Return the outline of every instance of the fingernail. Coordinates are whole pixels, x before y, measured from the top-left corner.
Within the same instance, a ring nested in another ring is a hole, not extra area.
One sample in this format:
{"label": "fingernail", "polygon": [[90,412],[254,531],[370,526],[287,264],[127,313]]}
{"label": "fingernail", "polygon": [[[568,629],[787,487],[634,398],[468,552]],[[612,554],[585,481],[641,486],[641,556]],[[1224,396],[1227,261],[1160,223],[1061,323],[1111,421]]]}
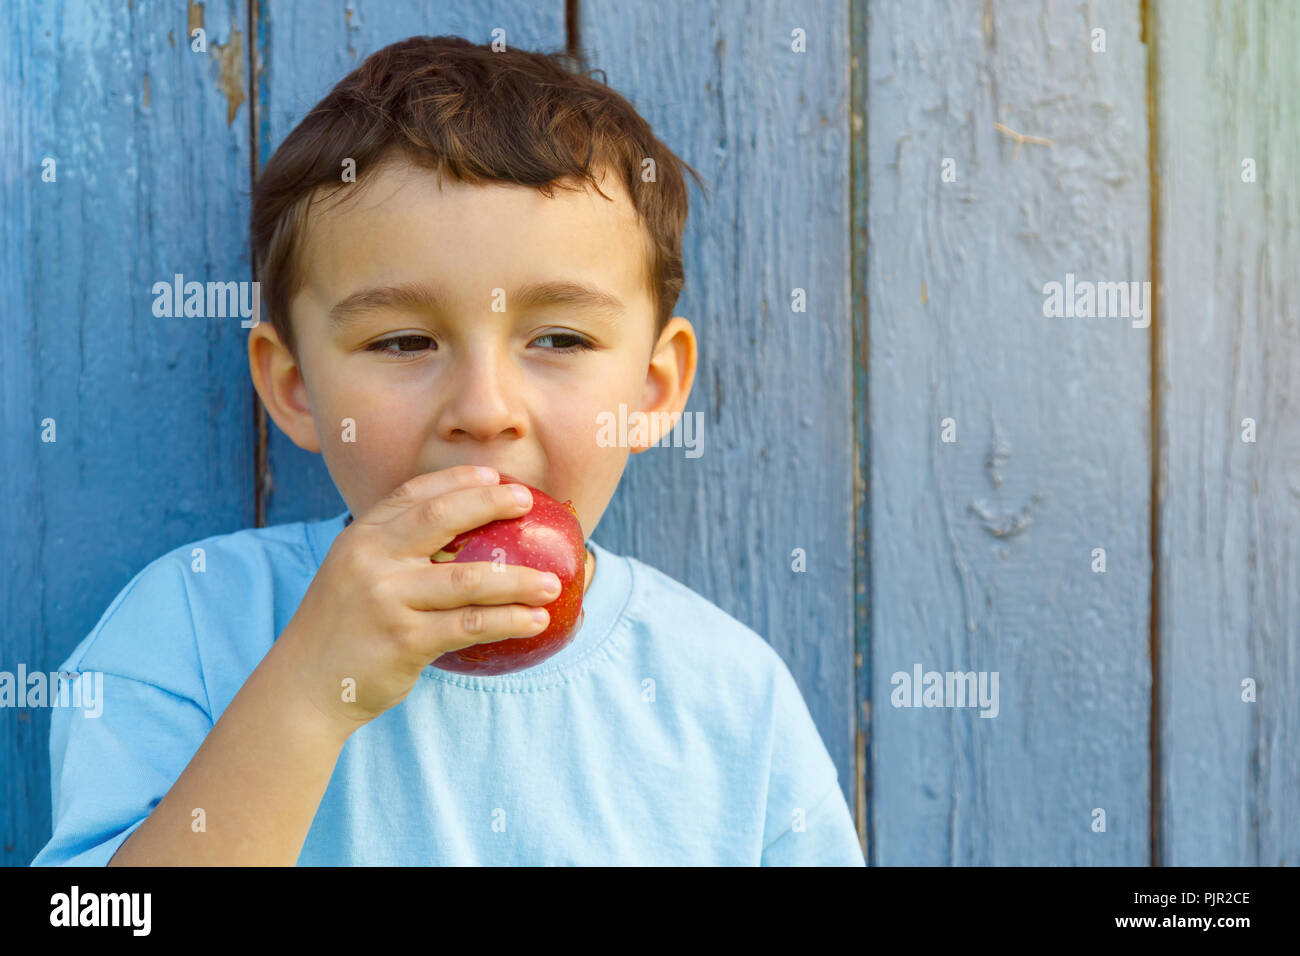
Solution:
{"label": "fingernail", "polygon": [[512,492],[517,502],[521,505],[528,505],[531,501],[531,495],[527,488],[521,485],[512,485]]}
{"label": "fingernail", "polygon": [[550,594],[556,593],[560,590],[561,586],[558,576],[552,573],[546,573],[543,585],[544,592]]}
{"label": "fingernail", "polygon": [[543,608],[533,609],[532,616],[534,623],[539,624],[545,623],[548,619],[548,614]]}
{"label": "fingernail", "polygon": [[478,475],[482,481],[486,482],[497,481],[497,474],[494,469],[486,467],[477,467],[476,470]]}

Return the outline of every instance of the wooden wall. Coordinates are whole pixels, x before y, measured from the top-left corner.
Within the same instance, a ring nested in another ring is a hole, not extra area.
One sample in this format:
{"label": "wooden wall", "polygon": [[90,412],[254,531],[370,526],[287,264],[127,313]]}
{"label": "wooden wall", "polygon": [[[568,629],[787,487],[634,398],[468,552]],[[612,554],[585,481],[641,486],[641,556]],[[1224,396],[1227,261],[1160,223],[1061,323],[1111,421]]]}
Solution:
{"label": "wooden wall", "polygon": [[[1173,4],[1156,9],[1157,224],[1163,323],[1159,338],[1161,619],[1160,624],[1158,837],[1168,864],[1296,866],[1300,857],[1300,59],[1300,3],[1268,2],[1202,4],[1202,16],[1188,18]],[[1254,442],[1243,441],[1243,419],[1254,420]],[[1254,703],[1242,701],[1247,679],[1256,685]]]}
{"label": "wooden wall", "polygon": [[[633,458],[595,539],[664,569],[764,635],[790,666],[836,764],[872,864],[1299,864],[1300,526],[1300,235],[1300,7],[1280,0],[1153,0],[620,3],[267,2],[161,3],[16,0],[0,40],[3,165],[0,522],[4,561],[0,670],[55,669],[137,570],[168,549],[213,533],[337,514],[344,507],[320,459],[295,448],[258,407],[238,322],[155,318],[150,286],[179,272],[196,279],[251,279],[246,225],[252,173],[316,101],[371,51],[412,34],[452,34],[551,50],[574,44],[710,184],[707,203],[693,185],[685,245],[687,285],[676,311],[696,324],[702,352],[688,412],[703,414],[703,456],[665,447]],[[50,834],[48,711],[0,709],[0,862],[28,863]],[[893,674],[922,670],[998,672],[999,711],[893,706]],[[1044,316],[1044,285],[1076,281],[1152,283],[1152,320]],[[208,53],[189,49],[192,26],[208,31]],[[1255,442],[1241,441],[1243,417],[1255,420]],[[795,548],[806,552],[807,572],[790,570]]]}

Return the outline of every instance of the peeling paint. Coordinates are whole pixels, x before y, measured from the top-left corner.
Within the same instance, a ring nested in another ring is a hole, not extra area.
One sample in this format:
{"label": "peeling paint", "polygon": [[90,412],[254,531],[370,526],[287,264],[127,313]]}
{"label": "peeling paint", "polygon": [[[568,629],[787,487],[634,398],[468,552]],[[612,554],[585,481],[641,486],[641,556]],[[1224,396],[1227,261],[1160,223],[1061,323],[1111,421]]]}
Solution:
{"label": "peeling paint", "polygon": [[147,108],[151,105],[150,83],[150,76],[147,71],[144,75],[144,86],[143,105]]}
{"label": "peeling paint", "polygon": [[228,100],[228,127],[232,124],[239,107],[245,101],[243,42],[243,33],[237,29],[235,20],[232,15],[230,36],[226,44],[211,43],[218,60],[220,72],[218,85]]}
{"label": "peeling paint", "polygon": [[1016,144],[1011,161],[1016,161],[1021,146],[1027,143],[1048,146],[1054,146],[1053,140],[1027,134],[1023,134],[999,122],[994,122],[994,127],[999,131],[1015,140]]}
{"label": "peeling paint", "polygon": [[353,15],[356,12],[349,2],[349,6],[345,8],[345,17],[346,23],[345,27],[348,38],[348,52],[350,57],[355,59],[357,54],[354,41],[361,25],[360,20],[353,22]]}
{"label": "peeling paint", "polygon": [[194,29],[204,27],[204,12],[202,3],[196,3],[191,0],[188,4],[188,19],[187,36],[192,38]]}

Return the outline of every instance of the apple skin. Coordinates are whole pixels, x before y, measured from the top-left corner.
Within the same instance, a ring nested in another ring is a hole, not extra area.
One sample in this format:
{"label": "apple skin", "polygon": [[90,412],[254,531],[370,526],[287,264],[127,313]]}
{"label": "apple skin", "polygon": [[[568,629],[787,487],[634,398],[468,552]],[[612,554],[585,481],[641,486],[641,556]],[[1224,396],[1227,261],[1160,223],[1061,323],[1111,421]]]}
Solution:
{"label": "apple skin", "polygon": [[504,564],[526,566],[555,573],[561,581],[560,595],[545,607],[550,617],[547,627],[536,635],[477,644],[443,654],[431,663],[434,667],[456,673],[491,676],[522,670],[542,662],[567,646],[580,628],[582,604],[585,587],[586,547],[582,528],[571,501],[560,502],[536,488],[500,472],[498,482],[524,484],[534,497],[530,511],[518,518],[497,520],[458,535],[431,558],[431,562],[493,562],[495,549],[502,548]]}

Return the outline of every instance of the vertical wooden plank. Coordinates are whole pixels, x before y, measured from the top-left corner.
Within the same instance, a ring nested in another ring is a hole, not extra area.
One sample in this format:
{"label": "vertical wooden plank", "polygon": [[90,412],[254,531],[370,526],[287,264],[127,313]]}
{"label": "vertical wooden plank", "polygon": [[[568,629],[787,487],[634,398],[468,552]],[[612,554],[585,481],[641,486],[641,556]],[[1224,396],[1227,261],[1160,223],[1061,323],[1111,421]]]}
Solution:
{"label": "vertical wooden plank", "polygon": [[[676,310],[695,325],[701,346],[688,416],[701,415],[702,455],[687,459],[683,448],[659,447],[633,457],[599,529],[601,543],[646,561],[686,584],[762,635],[786,660],[832,757],[849,806],[854,808],[853,598],[854,550],[852,390],[848,223],[848,8],[841,2],[729,2],[722,5],[582,4],[579,35],[590,66],[603,69],[610,85],[628,97],[663,141],[709,183],[708,204],[693,186],[684,246],[686,285]],[[806,572],[791,570],[795,548],[806,552]],[[791,308],[796,288],[806,294],[806,312]],[[805,52],[795,50],[799,30]]]}
{"label": "vertical wooden plank", "polygon": [[[1155,5],[1159,268],[1161,283],[1161,419],[1163,474],[1160,507],[1161,862],[1168,865],[1297,865],[1300,861],[1300,508],[1300,230],[1300,6],[1262,0]],[[1255,441],[1243,441],[1245,418],[1254,421]],[[1255,683],[1255,701],[1243,700],[1247,679]]]}
{"label": "vertical wooden plank", "polygon": [[[1144,53],[1137,0],[959,3],[871,0],[869,9],[867,95],[871,472],[873,861],[884,865],[1135,865],[1149,862],[1149,331],[1122,317],[1046,318],[1044,287],[1049,282],[1150,280]],[[924,671],[998,674],[998,709],[895,707],[895,673],[911,675],[916,664]],[[1093,548],[1105,548],[1106,573],[1092,572]],[[1106,52],[1091,49],[1093,28],[1106,30]],[[1051,141],[1021,143],[995,125]],[[1106,832],[1092,831],[1094,807],[1106,811]],[[942,421],[951,418],[956,441],[943,441]],[[944,181],[946,157],[956,178]]]}
{"label": "vertical wooden plank", "polygon": [[867,53],[869,17],[865,4],[850,5],[850,55],[851,209],[851,297],[853,336],[853,407],[854,453],[853,507],[855,518],[854,562],[854,739],[853,756],[855,801],[852,806],[867,865],[875,864],[871,792],[873,769],[871,758],[871,631],[872,607],[870,453],[869,305],[867,280],[869,257],[869,143],[865,120],[869,97]]}
{"label": "vertical wooden plank", "polygon": [[[319,100],[370,54],[390,43],[415,35],[459,35],[478,43],[490,42],[493,29],[503,28],[507,44],[536,49],[564,49],[566,40],[564,0],[530,3],[523,0],[492,0],[471,4],[431,4],[423,0],[334,0],[328,3],[302,0],[261,0],[257,7],[258,61],[258,167],[269,159],[278,145]],[[265,517],[266,524],[319,519],[341,513],[346,506],[333,484],[321,455],[300,450],[264,412],[258,399],[266,440]]]}
{"label": "vertical wooden plank", "polygon": [[[249,281],[246,247],[250,158],[243,0],[182,7],[150,3],[19,2],[6,5],[3,45],[3,261],[0,291],[8,312],[0,327],[4,467],[0,469],[0,531],[4,560],[0,670],[54,671],[132,577],[161,554],[188,541],[250,525],[254,517],[251,394],[240,318],[156,318],[153,285],[181,273],[187,281]],[[0,709],[1,864],[28,863],[51,834],[48,708]],[[191,17],[207,30],[207,52],[193,52],[187,38]],[[45,159],[54,160],[54,182],[42,181]],[[53,420],[55,442],[41,441],[46,419]]]}

